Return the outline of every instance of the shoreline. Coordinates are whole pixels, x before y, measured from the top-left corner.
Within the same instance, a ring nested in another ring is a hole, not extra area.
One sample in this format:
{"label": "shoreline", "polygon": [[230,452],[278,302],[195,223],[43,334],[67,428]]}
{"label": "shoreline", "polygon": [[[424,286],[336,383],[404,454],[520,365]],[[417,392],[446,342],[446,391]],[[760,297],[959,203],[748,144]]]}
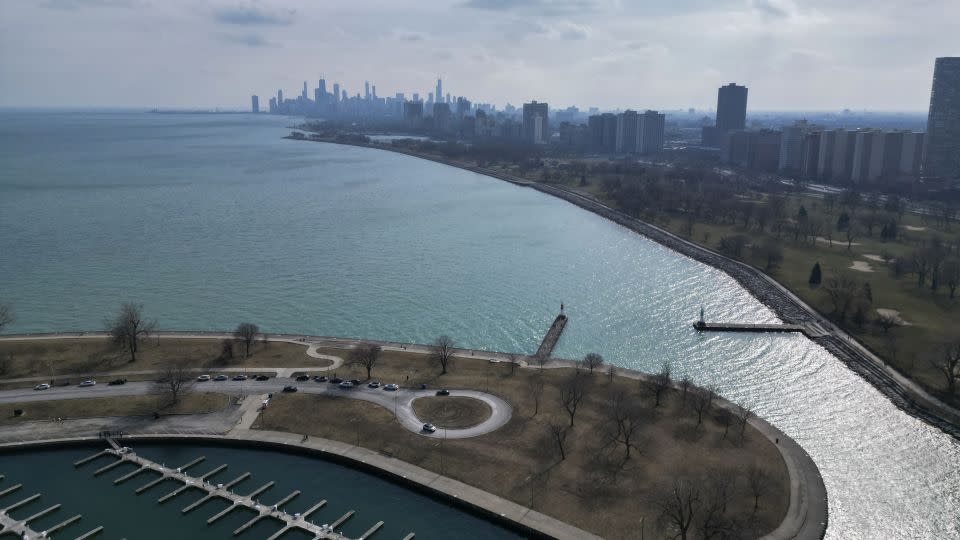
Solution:
{"label": "shoreline", "polygon": [[[219,434],[128,433],[123,440],[195,441],[272,447],[276,450],[304,452],[347,465],[397,482],[499,523],[508,522],[511,529],[533,533],[536,537],[565,539],[600,538],[558,519],[541,513],[494,494],[372,450],[342,442],[313,437],[305,444],[298,434],[235,428]],[[827,491],[820,472],[812,458],[798,443],[763,418],[753,416],[747,422],[777,449],[789,476],[789,503],[785,515],[777,528],[763,536],[764,540],[822,539],[826,532],[829,516]],[[0,442],[0,452],[97,441],[98,437],[92,434],[87,436]],[[642,380],[647,374],[632,369],[618,368],[618,376]],[[283,339],[309,347],[312,337],[285,334]],[[721,397],[715,405],[734,412],[736,405]],[[189,336],[217,340],[222,333],[198,333]],[[46,339],[71,339],[72,335],[47,335]],[[570,362],[561,360],[549,367],[570,367]],[[85,333],[87,338],[103,338],[104,334]],[[183,335],[168,333],[163,337],[179,337]],[[8,335],[13,340],[32,339]],[[349,340],[342,340],[340,344],[346,347]],[[520,369],[536,369],[529,366]]]}
{"label": "shoreline", "polygon": [[726,273],[784,322],[790,324],[817,324],[827,330],[827,335],[810,339],[841,361],[852,371],[870,384],[902,411],[960,441],[960,411],[931,395],[918,385],[887,365],[874,353],[823,316],[776,280],[752,266],[734,260],[675,235],[661,228],[625,214],[587,196],[565,186],[545,184],[435,156],[422,154],[384,145],[330,140],[305,137],[301,140],[287,135],[286,139],[309,142],[335,144],[387,151],[422,159],[484,175],[519,186],[532,188],[542,193],[556,197],[611,221],[682,255]]}

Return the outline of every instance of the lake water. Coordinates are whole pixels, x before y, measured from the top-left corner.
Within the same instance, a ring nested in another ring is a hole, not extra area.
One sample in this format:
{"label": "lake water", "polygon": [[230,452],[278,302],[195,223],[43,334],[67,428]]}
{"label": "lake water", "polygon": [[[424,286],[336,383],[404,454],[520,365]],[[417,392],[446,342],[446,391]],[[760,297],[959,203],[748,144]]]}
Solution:
{"label": "lake water", "polygon": [[271,331],[426,342],[445,332],[465,347],[533,352],[563,301],[571,320],[555,354],[574,359],[594,350],[616,364],[651,371],[665,361],[702,384],[715,383],[726,397],[751,404],[758,413],[801,442],[822,470],[830,499],[830,538],[960,538],[960,444],[900,411],[820,347],[799,335],[698,335],[690,326],[703,304],[710,319],[749,322],[774,322],[775,316],[725,274],[681,256],[605,220],[552,197],[480,175],[389,152],[282,139],[292,119],[242,115],[159,115],[124,113],[7,113],[0,114],[0,296],[14,305],[18,319],[9,332],[99,329],[122,301],[135,300],[166,329],[229,329],[248,319]]}
{"label": "lake water", "polygon": [[[249,471],[252,475],[232,488],[235,493],[245,495],[271,481],[276,484],[257,498],[270,506],[297,489],[303,492],[283,508],[290,514],[302,512],[324,499],[328,503],[308,518],[317,525],[332,523],[351,509],[357,513],[342,526],[343,534],[356,539],[377,522],[385,522],[376,537],[399,539],[414,531],[418,539],[450,539],[449,531],[457,531],[456,537],[474,540],[522,538],[517,534],[416,492],[369,474],[326,461],[305,456],[264,450],[198,445],[154,445],[133,443],[129,445],[140,455],[170,467],[182,466],[204,455],[206,460],[188,470],[192,476],[200,476],[226,463],[228,468],[210,477],[213,483],[226,483]],[[23,454],[0,454],[0,473],[7,477],[0,485],[0,491],[21,482],[21,490],[0,498],[0,505],[7,506],[39,492],[43,497],[11,513],[20,520],[57,503],[63,508],[33,523],[34,530],[41,531],[79,513],[84,518],[56,537],[72,538],[103,524],[105,538],[147,540],[232,538],[231,532],[253,518],[253,511],[235,510],[209,527],[205,521],[229,506],[224,499],[210,501],[185,516],[180,510],[203,497],[200,490],[189,490],[161,505],[156,500],[183,484],[166,481],[137,496],[136,489],[160,476],[154,473],[143,473],[117,486],[113,481],[136,469],[132,464],[123,465],[97,477],[93,471],[116,460],[105,457],[75,469],[73,463],[103,449],[99,446],[30,451]],[[262,520],[238,538],[264,539],[281,529],[280,521]],[[284,539],[313,538],[307,534],[287,534]]]}

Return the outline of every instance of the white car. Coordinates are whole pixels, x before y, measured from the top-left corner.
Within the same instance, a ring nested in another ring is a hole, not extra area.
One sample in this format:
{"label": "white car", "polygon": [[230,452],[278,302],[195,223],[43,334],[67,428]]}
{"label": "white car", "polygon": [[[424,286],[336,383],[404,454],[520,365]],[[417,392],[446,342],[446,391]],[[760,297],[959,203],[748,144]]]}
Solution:
{"label": "white car", "polygon": [[387,391],[397,391],[400,387],[396,384],[391,383],[383,386],[383,389]]}
{"label": "white car", "polygon": [[425,423],[424,425],[423,423],[422,431],[423,431],[427,433],[435,433],[437,428],[432,424],[430,423]]}
{"label": "white car", "polygon": [[50,388],[50,385],[46,383],[42,383],[34,387],[34,390],[45,390]]}
{"label": "white car", "polygon": [[211,376],[207,374],[204,374],[197,377],[197,381],[200,382],[210,381],[211,380]]}
{"label": "white car", "polygon": [[96,385],[96,382],[93,380],[85,380],[78,385],[80,387],[91,387]]}
{"label": "white car", "polygon": [[350,381],[341,381],[343,382],[339,383],[339,387],[343,389],[349,389],[354,387],[354,384]]}

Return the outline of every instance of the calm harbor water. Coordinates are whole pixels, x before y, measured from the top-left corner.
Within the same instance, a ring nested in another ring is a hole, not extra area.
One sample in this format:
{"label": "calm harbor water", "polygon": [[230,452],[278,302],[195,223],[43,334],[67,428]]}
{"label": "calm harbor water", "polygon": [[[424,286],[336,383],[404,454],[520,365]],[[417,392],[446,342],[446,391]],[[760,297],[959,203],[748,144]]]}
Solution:
{"label": "calm harbor water", "polygon": [[[257,498],[269,506],[296,490],[303,492],[284,507],[288,513],[302,512],[324,499],[328,503],[309,518],[315,524],[332,523],[351,509],[358,512],[342,526],[343,534],[356,539],[378,521],[385,522],[377,537],[399,539],[414,531],[416,538],[441,539],[451,538],[449,531],[457,531],[456,538],[475,539],[517,539],[522,537],[482,519],[380,478],[329,462],[304,456],[263,450],[199,445],[157,445],[130,443],[131,447],[140,455],[171,467],[183,465],[203,455],[208,459],[189,470],[191,475],[200,476],[226,463],[229,467],[209,478],[216,483],[226,483],[249,471],[252,475],[232,488],[235,493],[247,494],[271,481],[277,483]],[[105,457],[75,469],[72,462],[98,452],[101,447],[72,447],[61,449],[39,450],[24,454],[0,454],[0,472],[7,476],[0,488],[22,483],[24,487],[16,493],[0,498],[0,505],[7,506],[35,493],[42,493],[42,498],[13,512],[13,517],[22,519],[55,504],[63,504],[62,509],[36,521],[33,529],[41,531],[73,515],[82,514],[84,519],[59,535],[69,539],[100,525],[105,527],[104,538],[150,540],[218,538],[232,538],[232,532],[253,517],[252,512],[237,510],[208,527],[206,520],[227,507],[227,501],[213,500],[184,516],[180,510],[201,498],[201,491],[190,490],[161,505],[156,500],[181,485],[170,481],[162,483],[139,495],[134,494],[137,488],[157,478],[157,474],[145,473],[116,486],[112,481],[136,469],[131,465],[123,465],[95,478],[92,472],[114,460]],[[262,520],[239,538],[263,539],[281,529],[280,521]],[[287,534],[284,539],[312,538],[306,534]],[[3,466],[15,462],[17,467]]]}
{"label": "calm harbor water", "polygon": [[830,538],[960,538],[960,444],[904,414],[822,349],[799,335],[699,335],[689,326],[703,304],[710,319],[770,323],[776,317],[723,273],[680,256],[607,221],[554,198],[476,174],[388,152],[280,139],[291,119],[237,115],[156,115],[133,113],[0,113],[0,296],[15,306],[18,320],[10,332],[99,329],[122,300],[136,300],[167,329],[228,329],[247,319],[267,330],[425,342],[444,332],[466,347],[532,352],[563,301],[571,318],[556,354],[573,358],[595,350],[619,365],[654,371],[665,360],[700,382],[717,384],[725,396],[744,402],[803,444],[821,468],[830,496]]}

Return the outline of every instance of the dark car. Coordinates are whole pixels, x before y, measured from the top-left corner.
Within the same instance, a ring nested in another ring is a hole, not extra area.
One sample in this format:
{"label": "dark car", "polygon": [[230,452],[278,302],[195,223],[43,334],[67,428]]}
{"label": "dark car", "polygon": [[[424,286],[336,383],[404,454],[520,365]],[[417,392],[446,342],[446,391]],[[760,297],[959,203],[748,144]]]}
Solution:
{"label": "dark car", "polygon": [[343,381],[343,379],[338,377],[334,377],[330,379],[329,380],[328,382],[332,384],[338,384]]}
{"label": "dark car", "polygon": [[316,382],[327,382],[329,377],[317,375],[319,376],[314,376],[313,379]]}
{"label": "dark car", "polygon": [[298,390],[296,386],[288,385],[283,388],[283,392],[291,393],[293,392],[297,392]]}
{"label": "dark car", "polygon": [[355,386],[359,386],[361,385],[361,381],[357,379],[353,379],[349,381]]}
{"label": "dark car", "polygon": [[116,379],[108,382],[108,385],[121,385],[126,384],[127,380],[126,378],[119,378],[121,379]]}
{"label": "dark car", "polygon": [[254,377],[255,382],[256,381],[265,381],[269,380],[270,377],[266,375],[258,375]]}
{"label": "dark car", "polygon": [[309,376],[304,374],[305,375],[300,375],[295,378],[296,381],[301,382],[310,380],[310,378]]}
{"label": "dark car", "polygon": [[436,393],[437,396],[446,396],[450,395],[450,392],[446,389],[440,389],[442,390],[438,390]]}

